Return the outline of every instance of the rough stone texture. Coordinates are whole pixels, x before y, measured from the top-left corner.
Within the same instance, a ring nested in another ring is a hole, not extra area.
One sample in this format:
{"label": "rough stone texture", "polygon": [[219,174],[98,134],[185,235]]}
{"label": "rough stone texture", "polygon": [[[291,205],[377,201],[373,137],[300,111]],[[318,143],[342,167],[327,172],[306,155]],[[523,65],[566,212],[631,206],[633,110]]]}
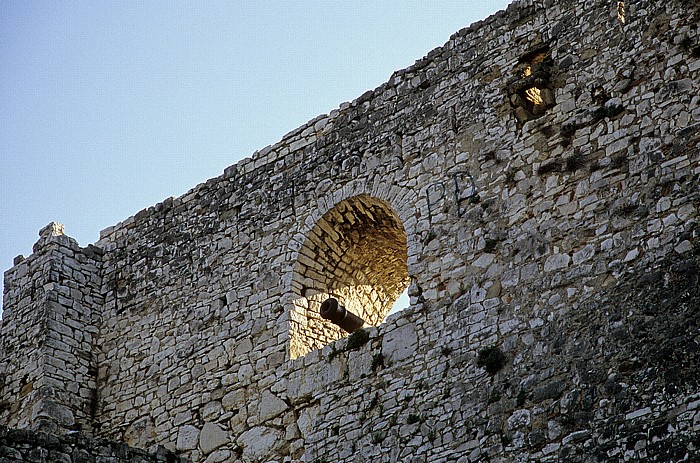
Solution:
{"label": "rough stone texture", "polygon": [[220,426],[214,423],[206,423],[202,429],[199,438],[199,444],[201,449],[204,454],[208,454],[222,446],[229,441],[229,436]]}
{"label": "rough stone texture", "polygon": [[29,427],[53,432],[72,429],[92,430],[92,410],[95,405],[97,358],[96,345],[100,312],[103,305],[100,273],[102,250],[94,246],[80,248],[74,240],[63,234],[63,225],[52,223],[40,231],[40,239],[34,246],[34,253],[27,259],[18,259],[15,267],[6,273],[5,280],[6,287],[0,344],[0,416],[4,425],[21,428]]}
{"label": "rough stone texture", "polygon": [[265,461],[266,458],[273,458],[275,453],[276,447],[282,439],[281,433],[271,428],[261,426],[257,426],[245,432],[238,438],[237,442],[243,450],[243,456],[247,459]]}
{"label": "rough stone texture", "polygon": [[176,444],[176,450],[180,451],[185,450],[191,450],[196,449],[199,441],[200,430],[193,426],[189,425],[184,425],[179,428]]}
{"label": "rough stone texture", "polygon": [[46,463],[186,463],[186,459],[177,456],[163,448],[158,448],[151,452],[129,447],[123,443],[117,443],[103,439],[97,439],[81,433],[75,433],[60,436],[39,431],[19,430],[10,430],[0,425],[0,463],[21,462]]}
{"label": "rough stone texture", "polygon": [[417,347],[417,336],[413,325],[407,324],[393,331],[389,332],[384,336],[382,346],[382,356],[390,362],[398,362],[410,357],[414,354]]}
{"label": "rough stone texture", "polygon": [[[377,88],[296,130],[181,197],[170,198],[106,230],[94,247],[80,248],[55,224],[44,230],[33,254],[6,272],[5,316],[0,327],[0,423],[62,432],[82,427],[95,435],[148,448],[160,444],[194,461],[289,462],[509,462],[700,461],[700,311],[700,224],[700,15],[698,2],[647,0],[625,2],[524,0],[454,35],[449,42]],[[348,337],[319,318],[316,308],[330,295],[374,325]],[[392,301],[407,286],[411,307],[385,318]],[[221,440],[209,439],[214,425]]]}

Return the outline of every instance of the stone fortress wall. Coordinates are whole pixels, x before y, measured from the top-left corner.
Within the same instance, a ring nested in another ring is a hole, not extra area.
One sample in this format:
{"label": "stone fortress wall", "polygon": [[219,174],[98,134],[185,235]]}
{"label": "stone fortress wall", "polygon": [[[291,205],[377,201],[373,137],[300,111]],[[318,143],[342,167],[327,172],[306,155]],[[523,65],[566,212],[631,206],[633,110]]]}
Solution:
{"label": "stone fortress wall", "polygon": [[[522,1],[455,34],[448,42],[377,88],[304,126],[177,199],[172,197],[102,232],[99,242],[82,249],[54,223],[42,230],[33,254],[5,273],[4,317],[0,330],[0,424],[61,434],[77,430],[144,449],[163,446],[195,462],[281,462],[692,461],[700,458],[700,284],[700,224],[700,4],[695,1]],[[347,336],[318,317],[319,304],[331,295],[373,326]],[[410,307],[385,319],[391,304],[408,287]]]}

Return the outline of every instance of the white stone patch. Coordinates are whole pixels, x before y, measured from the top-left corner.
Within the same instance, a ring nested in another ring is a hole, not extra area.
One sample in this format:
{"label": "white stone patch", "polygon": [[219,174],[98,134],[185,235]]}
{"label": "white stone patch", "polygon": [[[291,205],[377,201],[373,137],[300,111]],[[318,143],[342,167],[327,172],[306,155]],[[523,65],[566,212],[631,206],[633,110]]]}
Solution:
{"label": "white stone patch", "polygon": [[651,413],[651,411],[650,407],[646,407],[629,413],[625,415],[625,419],[628,420],[632,420],[641,416],[647,415],[647,414]]}
{"label": "white stone patch", "polygon": [[488,267],[493,261],[495,259],[495,255],[493,254],[485,253],[480,256],[476,261],[474,261],[472,265],[476,266],[474,267],[484,268]]}
{"label": "white stone patch", "polygon": [[517,410],[509,417],[507,421],[509,430],[515,429],[524,426],[529,426],[531,419],[530,411],[526,409],[520,409],[522,410]]}
{"label": "white stone patch", "polygon": [[592,258],[595,254],[595,247],[589,244],[579,251],[573,254],[573,264],[578,265]]}
{"label": "white stone patch", "polygon": [[412,324],[407,324],[385,334],[382,344],[382,355],[390,362],[397,362],[405,359],[414,354],[417,347],[417,336],[415,328]]}
{"label": "white stone patch", "polygon": [[243,433],[235,442],[243,448],[243,457],[256,461],[260,460],[270,455],[274,452],[275,444],[279,442],[282,438],[282,433],[274,429],[263,426],[257,426]]}
{"label": "white stone patch", "polygon": [[180,451],[185,450],[191,450],[196,448],[199,439],[200,431],[199,429],[191,425],[185,425],[180,427],[178,432],[176,444],[176,449]]}
{"label": "white stone patch", "polygon": [[546,259],[544,266],[544,271],[549,272],[561,269],[568,267],[571,260],[571,256],[564,254],[553,254]]}

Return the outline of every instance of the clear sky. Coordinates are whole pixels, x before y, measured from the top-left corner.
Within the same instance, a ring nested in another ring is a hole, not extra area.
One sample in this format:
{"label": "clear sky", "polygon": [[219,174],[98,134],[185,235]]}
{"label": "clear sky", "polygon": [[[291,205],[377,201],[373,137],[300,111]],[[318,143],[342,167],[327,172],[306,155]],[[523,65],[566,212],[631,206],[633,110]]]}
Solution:
{"label": "clear sky", "polygon": [[198,184],[223,172],[224,168],[279,140],[286,133],[389,79],[393,71],[407,67],[448,40],[452,33],[507,6],[510,0],[458,1],[164,1],[60,1],[0,0],[0,270],[9,269],[16,254],[29,255],[39,229],[53,220],[64,224],[66,232],[83,246],[97,241],[100,231],[170,196],[179,196]]}

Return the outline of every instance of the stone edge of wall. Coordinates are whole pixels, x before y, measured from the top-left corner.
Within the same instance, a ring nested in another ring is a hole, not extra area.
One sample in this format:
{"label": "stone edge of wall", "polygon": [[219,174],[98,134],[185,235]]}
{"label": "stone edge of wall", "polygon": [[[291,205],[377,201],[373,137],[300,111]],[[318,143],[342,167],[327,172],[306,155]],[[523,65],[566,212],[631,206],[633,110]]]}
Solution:
{"label": "stone edge of wall", "polygon": [[389,79],[375,88],[367,91],[350,102],[344,102],[328,114],[322,114],[285,134],[279,141],[254,152],[249,156],[226,168],[222,174],[200,183],[182,195],[176,197],[172,196],[152,206],[147,207],[122,221],[100,231],[99,238],[95,245],[102,246],[110,242],[119,231],[130,229],[140,220],[168,205],[177,206],[188,202],[209,186],[239,174],[248,173],[263,166],[270,165],[287,154],[283,148],[288,147],[289,151],[295,151],[311,144],[304,139],[311,134],[323,135],[334,128],[334,121],[340,114],[363,104],[388,89],[398,89],[400,84],[429,65],[439,55],[454,48],[457,41],[466,41],[481,28],[492,25],[496,25],[504,18],[517,15],[520,10],[535,3],[531,0],[513,0],[505,10],[500,10],[486,18],[475,22],[453,34],[445,44],[435,48],[406,68],[393,72]]}

